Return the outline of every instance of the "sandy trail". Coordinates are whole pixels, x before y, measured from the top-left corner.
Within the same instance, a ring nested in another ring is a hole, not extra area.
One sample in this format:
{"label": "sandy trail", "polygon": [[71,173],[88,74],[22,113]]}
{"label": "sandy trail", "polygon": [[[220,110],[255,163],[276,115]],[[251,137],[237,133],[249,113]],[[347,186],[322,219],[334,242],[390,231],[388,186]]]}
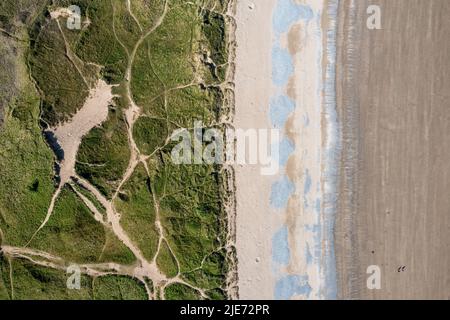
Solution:
{"label": "sandy trail", "polygon": [[[24,259],[29,261],[37,265],[54,269],[65,271],[70,264],[63,259],[38,250],[30,249],[19,247],[3,246],[2,250],[8,257]],[[99,264],[81,264],[77,265],[82,273],[94,277],[104,276],[112,274],[134,276],[132,267],[112,263],[101,263]]]}
{"label": "sandy trail", "polygon": [[46,225],[50,218],[53,212],[56,201],[61,191],[61,185],[60,185],[55,192],[52,197],[49,207],[47,211],[46,218],[45,216],[44,220],[35,232],[31,237],[29,241],[25,244],[25,247],[29,246],[29,245],[40,230]]}
{"label": "sandy trail", "polygon": [[107,200],[97,189],[88,182],[80,177],[76,176],[77,180],[79,184],[91,192],[104,207],[105,207],[107,215],[107,222],[111,227],[113,232],[122,243],[129,248],[139,261],[140,266],[135,269],[134,275],[139,278],[146,276],[158,283],[167,279],[158,270],[155,263],[149,263],[144,257],[142,253],[132,241],[122,227],[120,223],[120,215],[116,211],[111,201]]}
{"label": "sandy trail", "polygon": [[127,0],[126,5],[127,5],[127,9],[129,13],[138,26],[141,32],[143,31],[142,27],[139,21],[134,14],[131,8],[131,0]]}
{"label": "sandy trail", "polygon": [[[113,197],[113,201],[117,197],[118,193],[125,182],[130,178],[136,167],[141,160],[139,149],[138,149],[133,137],[133,130],[134,124],[141,114],[141,110],[134,101],[131,89],[132,68],[136,53],[138,49],[146,38],[158,28],[163,22],[168,10],[168,2],[166,1],[162,15],[158,19],[155,24],[147,33],[140,37],[129,56],[128,66],[126,72],[125,81],[127,98],[130,104],[129,108],[125,112],[128,128],[128,136],[130,149],[131,153],[129,165],[122,179],[116,192]],[[117,34],[115,35],[118,42]]]}
{"label": "sandy trail", "polygon": [[39,257],[50,261],[63,262],[63,260],[48,253],[43,251],[32,249],[19,247],[15,247],[6,245],[1,248],[3,252],[12,255],[16,254],[20,254]]}
{"label": "sandy trail", "polygon": [[77,195],[84,203],[94,215],[94,219],[98,222],[104,225],[106,225],[106,223],[103,218],[103,216],[98,210],[94,204],[85,196],[74,187],[73,183],[71,183],[72,188],[73,190]]}
{"label": "sandy trail", "polygon": [[72,11],[67,8],[59,8],[50,12],[50,17],[53,19],[57,19],[61,17],[67,18],[68,17],[72,14]]}
{"label": "sandy trail", "polygon": [[[136,267],[133,271],[133,275],[139,279],[150,278],[156,286],[175,282],[187,284],[178,276],[173,279],[168,279],[159,269],[156,264],[156,258],[151,262],[147,261],[141,252],[131,240],[123,229],[120,223],[120,215],[114,208],[114,200],[117,196],[120,189],[132,175],[136,167],[142,160],[138,149],[133,137],[133,128],[135,121],[139,118],[141,111],[140,107],[134,102],[131,90],[132,67],[137,50],[148,36],[161,25],[168,10],[168,4],[166,0],[164,11],[153,27],[145,34],[140,37],[129,56],[128,66],[126,72],[126,97],[130,103],[129,107],[125,112],[128,128],[128,132],[129,144],[131,153],[129,165],[111,201],[109,201],[101,195],[99,191],[85,180],[78,177],[80,183],[90,191],[102,204],[106,208],[107,214],[107,219],[117,237],[130,249],[140,262],[140,266]],[[160,241],[164,238],[162,232],[162,227],[157,219],[156,224],[160,232]],[[201,289],[190,286],[196,289],[205,297],[204,293]],[[146,162],[143,162],[147,170]]]}

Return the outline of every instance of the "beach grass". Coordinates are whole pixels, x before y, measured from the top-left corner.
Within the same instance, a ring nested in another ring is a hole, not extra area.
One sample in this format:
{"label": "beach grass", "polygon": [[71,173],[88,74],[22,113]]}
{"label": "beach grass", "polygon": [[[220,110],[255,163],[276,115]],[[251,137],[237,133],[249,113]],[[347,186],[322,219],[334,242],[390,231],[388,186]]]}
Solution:
{"label": "beach grass", "polygon": [[[179,0],[168,0],[165,16],[165,0],[131,0],[129,13],[126,1],[54,0],[51,5],[45,1],[6,0],[1,3],[0,25],[24,38],[23,45],[11,39],[0,44],[2,80],[0,87],[10,94],[4,97],[7,104],[0,116],[0,227],[3,236],[2,243],[20,247],[28,242],[44,220],[57,184],[56,156],[44,140],[42,130],[69,120],[83,105],[93,84],[100,78],[115,86],[112,91],[116,95],[109,108],[107,120],[84,136],[78,151],[75,168],[77,175],[85,179],[110,201],[117,194],[112,204],[120,215],[120,224],[148,262],[154,261],[162,273],[171,279],[179,274],[185,282],[208,291],[210,297],[220,299],[226,297],[225,279],[228,267],[224,251],[227,230],[226,217],[222,202],[223,180],[220,166],[206,165],[174,165],[170,158],[171,144],[165,145],[172,131],[180,127],[192,127],[195,121],[202,121],[205,126],[214,126],[221,119],[223,92],[218,85],[223,80],[227,62],[226,25],[223,14],[228,4],[226,0],[188,2]],[[73,183],[63,186],[47,222],[31,241],[29,248],[41,250],[63,259],[65,263],[100,263],[114,262],[128,266],[137,263],[135,256],[117,237],[110,227],[95,220],[94,215],[73,188],[89,200],[107,221],[106,209],[96,196],[76,182],[75,177]],[[0,257],[0,298],[31,299],[149,299],[141,281],[124,276],[83,277],[80,292],[67,291],[65,272],[37,265],[25,259]],[[51,19],[50,11],[76,4],[81,8],[82,30],[66,29],[66,18]],[[165,297],[169,299],[201,298],[197,290],[175,282],[166,288]],[[122,182],[131,158],[131,137],[142,155],[152,156],[137,164],[130,177]],[[132,99],[141,111],[135,123],[128,123],[124,113],[131,105]],[[15,79],[5,76],[9,73],[18,74],[20,85],[16,86]],[[126,72],[132,57],[131,78],[126,80]],[[148,279],[158,293],[161,284]],[[20,8],[29,8],[27,16],[21,16]],[[157,227],[157,217],[161,223],[164,240]],[[19,59],[14,60],[13,51],[19,51]],[[14,296],[10,287],[11,282],[15,283]],[[9,258],[12,266],[9,280]],[[142,165],[145,160],[150,172]],[[136,46],[136,56],[131,55]],[[149,31],[147,38],[140,38]],[[157,22],[162,23],[152,30]]]}
{"label": "beach grass", "polygon": [[109,275],[95,278],[93,282],[93,296],[95,300],[148,300],[148,298],[144,284],[138,280],[127,276],[121,276]]}
{"label": "beach grass", "polygon": [[120,223],[131,239],[139,248],[142,252],[145,258],[152,261],[156,253],[159,236],[155,223],[155,206],[150,186],[150,182],[144,167],[141,163],[135,170],[133,174],[121,190],[119,195],[115,202],[117,209],[121,214],[121,218]]}
{"label": "beach grass", "polygon": [[164,292],[166,300],[201,300],[201,296],[198,291],[192,288],[182,284],[175,283],[170,285],[165,288],[165,292]]}

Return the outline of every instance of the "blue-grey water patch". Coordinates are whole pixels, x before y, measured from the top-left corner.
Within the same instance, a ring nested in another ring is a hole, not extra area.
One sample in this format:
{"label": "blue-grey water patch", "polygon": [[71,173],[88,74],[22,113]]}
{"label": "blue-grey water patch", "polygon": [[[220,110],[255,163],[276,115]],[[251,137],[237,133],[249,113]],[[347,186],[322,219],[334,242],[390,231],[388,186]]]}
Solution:
{"label": "blue-grey water patch", "polygon": [[283,138],[279,146],[279,162],[281,166],[285,166],[289,158],[293,153],[295,150],[295,146],[291,141],[289,138]]}
{"label": "blue-grey water patch", "polygon": [[270,102],[270,118],[272,123],[274,127],[280,129],[284,126],[290,114],[294,111],[295,107],[295,102],[291,99],[285,95],[279,95],[272,98]]}
{"label": "blue-grey water patch", "polygon": [[280,48],[279,46],[275,46],[272,50],[272,80],[274,84],[281,87],[287,84],[291,75],[292,75],[294,71],[294,67],[291,55],[289,53],[286,49]]}
{"label": "blue-grey water patch", "polygon": [[315,206],[315,210],[317,214],[320,214],[321,210],[321,200],[322,199],[318,198],[316,200]]}
{"label": "blue-grey water patch", "polygon": [[313,263],[313,255],[311,253],[310,247],[307,243],[306,246],[306,261],[307,265],[309,265]]}
{"label": "blue-grey water patch", "polygon": [[303,295],[307,297],[309,296],[312,290],[308,282],[308,276],[304,275],[288,275],[281,278],[276,282],[275,289],[275,299],[280,300],[286,300],[291,298],[296,295]]}
{"label": "blue-grey water patch", "polygon": [[283,226],[280,230],[276,232],[272,239],[272,258],[275,263],[285,266],[289,264],[290,258],[290,251],[288,241],[288,231],[287,226]]}
{"label": "blue-grey water patch", "polygon": [[312,9],[308,6],[295,3],[293,0],[279,0],[273,15],[273,30],[278,34],[287,32],[292,24],[300,20],[304,20],[308,21],[313,18],[314,15]]}
{"label": "blue-grey water patch", "polygon": [[305,225],[305,230],[311,232],[316,233],[320,231],[320,226],[317,224],[309,224]]}
{"label": "blue-grey water patch", "polygon": [[[295,108],[295,103],[286,95],[280,95],[294,72],[293,60],[288,51],[281,47],[281,35],[289,31],[293,24],[300,21],[311,22],[318,26],[312,36],[322,38],[323,34],[321,28],[321,12],[314,12],[309,6],[297,3],[293,0],[278,0],[273,16],[273,28],[275,39],[272,51],[272,78],[278,93],[270,102],[270,116],[273,126],[280,129],[284,127],[288,118]],[[319,296],[333,299],[336,295],[336,284],[333,235],[334,219],[333,195],[325,193],[322,198],[314,199],[311,203],[313,210],[318,214],[324,214],[325,221],[321,224],[311,224],[305,226],[305,230],[313,233],[313,241],[306,246],[305,258],[308,265],[312,263],[320,263],[321,273],[325,275],[325,282],[321,284]],[[326,120],[332,124],[332,131],[328,131],[328,135],[336,133],[335,96],[334,84],[335,66],[335,40],[336,28],[337,8],[338,0],[330,0],[328,8],[328,14],[332,22],[327,34],[327,81],[322,84],[322,78],[318,79],[318,96],[325,92],[325,111],[322,105],[315,106],[318,112],[325,112]],[[312,289],[308,282],[308,276],[289,274],[279,268],[274,270],[278,280],[275,287],[275,298],[280,299],[289,299],[296,295],[310,296]],[[290,197],[295,191],[295,185],[285,175],[272,185],[270,201],[272,206],[278,209],[286,208]],[[288,265],[290,258],[290,249],[288,245],[288,230],[285,224],[272,238],[273,262],[279,265]],[[335,184],[335,173],[333,168],[329,168],[336,156],[335,143],[332,148],[324,151],[326,168],[324,172],[325,190],[334,190]],[[280,164],[284,166],[296,147],[290,140],[283,138],[280,143]],[[304,184],[305,195],[309,193],[313,187],[321,189],[321,183],[312,185],[310,173],[306,169]],[[317,162],[322,162],[322,147],[317,150]],[[305,115],[302,122],[305,127],[310,125],[309,116]],[[322,66],[322,50],[317,55],[317,64]],[[304,209],[310,207],[308,203],[304,202]],[[327,244],[324,250],[323,243]]]}
{"label": "blue-grey water patch", "polygon": [[288,201],[292,194],[295,190],[295,185],[291,182],[287,176],[283,176],[279,181],[273,183],[271,190],[270,202],[273,207],[279,209],[286,207]]}
{"label": "blue-grey water patch", "polygon": [[311,190],[312,181],[311,176],[309,170],[310,169],[306,169],[304,175],[305,176],[304,183],[304,193],[305,195],[309,193]]}

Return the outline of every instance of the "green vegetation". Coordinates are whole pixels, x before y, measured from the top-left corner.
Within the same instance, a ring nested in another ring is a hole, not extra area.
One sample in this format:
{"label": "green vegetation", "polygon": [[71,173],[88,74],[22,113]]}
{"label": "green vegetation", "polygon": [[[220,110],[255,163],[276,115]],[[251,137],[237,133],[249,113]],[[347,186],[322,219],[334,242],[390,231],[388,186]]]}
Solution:
{"label": "green vegetation", "polygon": [[43,99],[42,103],[43,109],[43,117],[49,124],[54,125],[60,122],[66,121],[82,107],[89,93],[89,87],[84,81],[83,75],[79,72],[76,66],[66,53],[66,49],[64,38],[56,20],[49,20],[40,30],[40,32],[34,41],[34,45],[31,52],[30,59],[31,72],[39,87],[42,92]]}
{"label": "green vegetation", "polygon": [[166,241],[162,241],[159,253],[156,261],[159,269],[168,277],[170,278],[175,277],[178,273],[177,261],[170,250],[169,246],[167,245]]}
{"label": "green vegetation", "polygon": [[37,12],[41,10],[43,5],[48,1],[46,0],[4,0],[0,2],[0,27],[4,29],[13,34],[19,34],[24,30],[24,26],[27,26],[34,18]]}
{"label": "green vegetation", "polygon": [[92,278],[82,275],[81,280],[81,290],[72,290],[67,288],[67,283],[68,275],[63,271],[38,266],[33,263],[26,260],[18,259],[12,259],[12,268],[14,295],[14,300],[85,300],[92,299]]}
{"label": "green vegetation", "polygon": [[126,50],[130,55],[135,45],[141,36],[141,32],[138,25],[131,15],[127,12],[126,1],[118,1],[116,0],[111,2],[114,15],[114,22],[113,27],[115,36],[117,36],[117,41],[126,48]]}
{"label": "green vegetation", "polygon": [[218,252],[215,252],[208,256],[204,261],[201,268],[184,274],[184,278],[196,286],[203,288],[214,290],[219,290],[224,287],[225,281],[226,281],[225,276],[227,269],[226,254],[223,250]]}
{"label": "green vegetation", "polygon": [[106,221],[106,210],[105,208],[95,196],[82,186],[79,184],[71,183],[70,186],[89,200],[95,207],[103,217],[104,221]]}
{"label": "green vegetation", "polygon": [[[12,105],[3,128],[0,131],[0,227],[4,234],[6,243],[13,245],[24,245],[39,226],[46,214],[54,190],[52,164],[53,160],[51,151],[46,147],[37,125],[32,123],[32,120],[20,119],[20,117],[31,117],[36,116],[38,104],[31,96],[29,101],[17,101],[17,108]],[[29,113],[19,114],[28,107]],[[25,92],[22,97],[26,98]]]}
{"label": "green vegetation", "polygon": [[201,300],[202,298],[199,292],[196,290],[185,285],[176,283],[170,285],[165,288],[165,298],[168,300]]}
{"label": "green vegetation", "polygon": [[225,291],[222,289],[212,289],[214,290],[209,290],[205,292],[208,297],[212,300],[225,300],[227,299],[227,295]]}
{"label": "green vegetation", "polygon": [[105,195],[110,197],[117,186],[127,167],[130,156],[130,152],[128,145],[127,128],[123,113],[119,110],[115,108],[110,108],[108,119],[99,127],[92,129],[83,139],[78,154],[77,159],[76,170],[79,175],[89,181],[95,186]]}
{"label": "green vegetation", "polygon": [[[119,42],[114,41],[115,37],[113,25],[113,20],[115,25],[121,20],[115,21],[112,3],[117,4],[124,1],[113,0],[113,2],[106,0],[97,1],[83,0],[58,0],[55,4],[60,7],[67,7],[70,5],[78,5],[81,9],[83,17],[89,17],[89,25],[80,31],[76,30],[72,31],[78,35],[75,42],[72,44],[74,51],[81,60],[102,66],[101,75],[109,83],[119,84],[123,79],[127,65],[127,54],[125,50]],[[121,31],[123,28],[118,27]]]}
{"label": "green vegetation", "polygon": [[168,119],[182,128],[193,128],[195,121],[202,121],[204,125],[208,126],[212,125],[217,118],[220,107],[219,93],[214,89],[210,89],[206,90],[199,86],[194,86],[174,91],[168,94]]}
{"label": "green vegetation", "polygon": [[[29,79],[26,68],[27,36],[25,24],[32,20],[43,1],[16,1],[9,0],[0,2],[0,27],[8,31],[10,36],[0,33],[0,184],[0,228],[3,232],[5,243],[17,246],[24,245],[39,226],[46,214],[54,190],[52,162],[53,158],[52,152],[45,144],[38,122],[40,112],[38,94]],[[16,40],[24,38],[24,41]]]}
{"label": "green vegetation", "polygon": [[10,300],[11,298],[11,293],[10,270],[9,263],[2,253],[0,253],[0,300]]}
{"label": "green vegetation", "polygon": [[134,0],[130,2],[132,11],[144,30],[148,32],[151,27],[155,24],[158,18],[162,15],[164,8],[164,0]]}
{"label": "green vegetation", "polygon": [[203,16],[203,31],[209,43],[211,52],[211,57],[215,64],[219,65],[223,64],[227,62],[227,43],[222,40],[226,38],[225,29],[225,22],[223,16],[219,14],[210,12],[206,12]]}
{"label": "green vegetation", "polygon": [[[126,276],[117,276],[111,275],[94,278],[82,274],[80,284],[82,289],[67,289],[68,274],[64,271],[38,266],[31,262],[23,259],[12,259],[12,272],[14,292],[13,297],[17,300],[90,300],[94,299],[99,300],[147,300],[148,298],[144,285],[136,279]],[[9,299],[11,296],[11,289],[9,275],[9,268],[8,263],[4,257],[0,256],[0,299]]]}
{"label": "green vegetation", "polygon": [[221,219],[225,218],[221,214],[220,192],[218,179],[219,177],[212,167],[201,165],[192,166],[188,165],[179,166],[166,164],[157,174],[155,178],[158,184],[163,185],[166,192],[160,197],[161,217],[166,234],[170,245],[180,263],[181,272],[186,272],[201,266],[203,258],[224,244],[220,236],[224,231]]}
{"label": "green vegetation", "polygon": [[[137,55],[147,57],[147,64],[135,64],[133,71],[133,75],[154,73],[153,78],[155,82],[159,81],[163,84],[165,88],[170,88],[191,83],[194,78],[195,51],[197,45],[195,39],[199,37],[200,27],[198,12],[196,7],[191,5],[184,1],[169,1],[169,9],[162,23],[146,40],[148,47],[142,45]],[[133,94],[135,97],[142,94],[139,89],[133,86]],[[150,95],[154,96],[160,92],[156,90],[152,90]],[[148,63],[149,59],[151,64],[152,68],[148,68]],[[139,78],[133,79],[134,83],[138,82]],[[139,104],[140,100],[136,97],[136,102]],[[149,90],[155,87],[150,85]]]}
{"label": "green vegetation", "polygon": [[93,288],[94,298],[97,300],[148,300],[148,298],[145,287],[143,283],[136,279],[124,276],[104,276],[96,278],[93,283]]}
{"label": "green vegetation", "polygon": [[146,259],[150,261],[154,258],[157,248],[159,235],[155,223],[155,206],[148,176],[143,165],[139,163],[132,176],[123,187],[121,192],[115,203],[118,210],[122,215],[120,222],[124,229],[130,237],[138,246]]}
{"label": "green vegetation", "polygon": [[[112,201],[120,216],[123,229],[149,262],[155,261],[159,269],[168,277],[180,276],[187,283],[203,290],[212,299],[226,299],[225,277],[228,271],[228,259],[225,252],[227,223],[221,196],[224,192],[221,167],[205,165],[175,166],[170,159],[171,144],[165,145],[171,132],[179,127],[193,128],[194,121],[202,121],[205,126],[218,126],[223,110],[224,93],[219,85],[224,80],[227,66],[226,11],[228,0],[168,0],[166,13],[164,0],[130,0],[130,13],[124,0],[55,0],[51,1],[3,0],[0,4],[0,27],[7,31],[0,33],[0,227],[3,237],[2,242],[13,246],[24,246],[45,219],[57,181],[53,167],[55,157],[43,139],[41,126],[54,125],[69,119],[84,103],[89,91],[99,78],[116,85],[107,120],[83,137],[77,156],[75,171]],[[111,228],[95,220],[94,215],[72,188],[88,199],[106,219],[106,210],[96,197],[75,182],[62,188],[49,220],[30,243],[30,247],[63,258],[64,262],[89,263],[114,262],[125,265],[137,263],[133,253],[116,237]],[[127,276],[111,275],[94,278],[83,276],[81,290],[67,290],[65,271],[38,266],[30,261],[8,257],[12,262],[12,280],[9,275],[9,261],[0,255],[0,299],[148,299],[143,283]],[[130,105],[132,98],[142,112],[130,130],[141,155],[152,156],[147,161],[149,173],[143,163],[139,163],[127,181],[121,185],[131,157],[129,131],[124,112]],[[50,19],[50,11],[78,4],[82,14],[82,30],[66,29],[66,18]],[[164,295],[166,299],[201,299],[199,291],[183,284],[175,283],[166,287]],[[161,283],[146,279],[151,289],[160,297]],[[131,78],[127,79],[126,70],[131,65]],[[136,56],[131,55],[137,43]]]}
{"label": "green vegetation", "polygon": [[209,289],[224,288],[227,270],[226,255],[224,251],[219,249],[225,245],[226,216],[222,208],[220,195],[222,191],[221,186],[221,176],[214,166],[198,165],[172,165],[168,154],[161,154],[162,158],[158,161],[152,161],[150,166],[154,183],[154,189],[159,202],[161,219],[164,230],[168,243],[180,265],[182,276],[188,282],[199,287]]}
{"label": "green vegetation", "polygon": [[64,186],[56,202],[53,213],[50,219],[43,229],[37,234],[31,243],[31,247],[48,252],[56,256],[62,257],[70,262],[87,263],[92,263],[97,261],[101,253],[103,245],[105,241],[105,234],[102,226],[94,220],[91,212],[69,187]]}
{"label": "green vegetation", "polygon": [[114,262],[127,265],[136,263],[136,259],[134,255],[116,236],[109,228],[105,228],[105,237],[106,237],[104,245],[103,250],[97,262]]}
{"label": "green vegetation", "polygon": [[77,196],[67,184],[62,190],[55,204],[53,213],[46,225],[37,234],[31,243],[31,247],[48,252],[67,261],[79,263],[112,262],[116,262],[129,264],[135,261],[133,255],[112,233],[112,232],[95,220],[93,215],[85,204]]}
{"label": "green vegetation", "polygon": [[163,146],[168,135],[167,124],[166,120],[155,119],[147,117],[140,117],[133,127],[134,136],[136,143],[141,153],[144,154],[149,155],[155,152],[157,148],[159,148]]}

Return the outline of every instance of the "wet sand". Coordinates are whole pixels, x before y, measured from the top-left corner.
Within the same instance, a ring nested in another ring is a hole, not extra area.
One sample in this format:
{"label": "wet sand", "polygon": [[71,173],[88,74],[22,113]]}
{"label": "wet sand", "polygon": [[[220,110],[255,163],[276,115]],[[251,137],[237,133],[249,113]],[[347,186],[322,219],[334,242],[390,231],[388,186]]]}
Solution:
{"label": "wet sand", "polygon": [[[341,171],[339,209],[335,235],[340,299],[450,299],[450,233],[450,104],[450,43],[447,38],[450,33],[450,3],[446,0],[377,0],[342,0],[340,6],[337,76],[338,107],[344,143]],[[382,30],[367,30],[366,25],[366,9],[371,4],[379,4],[382,9]],[[381,270],[381,290],[368,290],[366,284],[366,270],[369,265],[378,265]]]}
{"label": "wet sand", "polygon": [[336,5],[336,1],[296,0],[274,0],[261,2],[239,1],[237,9],[237,50],[235,84],[236,102],[235,127],[243,129],[278,129],[280,133],[280,171],[272,176],[262,176],[259,166],[236,166],[237,248],[240,299],[323,299],[335,296],[334,255],[332,225],[334,221],[334,209],[330,193],[334,193],[334,185],[328,174],[335,143],[334,134],[334,120],[330,110],[335,110],[334,83],[334,55],[334,14],[329,9]]}

